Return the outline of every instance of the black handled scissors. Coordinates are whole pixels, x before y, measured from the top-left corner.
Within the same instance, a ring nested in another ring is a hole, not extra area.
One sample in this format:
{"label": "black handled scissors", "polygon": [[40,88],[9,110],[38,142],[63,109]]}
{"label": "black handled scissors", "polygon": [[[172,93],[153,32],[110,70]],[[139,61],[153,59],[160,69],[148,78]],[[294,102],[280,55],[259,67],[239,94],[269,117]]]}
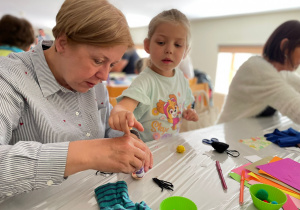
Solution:
{"label": "black handled scissors", "polygon": [[210,145],[214,142],[218,142],[220,141],[216,138],[211,138],[210,140],[208,139],[203,139],[202,142],[207,144],[211,144]]}
{"label": "black handled scissors", "polygon": [[202,142],[206,144],[212,145],[212,146],[217,152],[221,153],[225,152],[229,155],[233,157],[237,157],[241,154],[236,150],[228,150],[226,149],[230,146],[229,145],[222,142],[218,142],[220,141],[216,138],[211,138],[210,140],[208,139],[203,139]]}

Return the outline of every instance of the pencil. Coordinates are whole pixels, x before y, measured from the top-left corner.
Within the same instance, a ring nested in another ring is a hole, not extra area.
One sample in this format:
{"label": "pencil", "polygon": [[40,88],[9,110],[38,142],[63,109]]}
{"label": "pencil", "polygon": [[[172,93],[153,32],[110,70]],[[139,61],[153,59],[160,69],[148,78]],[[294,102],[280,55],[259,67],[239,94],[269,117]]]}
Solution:
{"label": "pencil", "polygon": [[240,194],[239,201],[240,205],[243,205],[244,199],[244,188],[245,174],[245,170],[243,170],[241,175],[240,186]]}
{"label": "pencil", "polygon": [[222,172],[221,167],[219,161],[216,161],[216,167],[219,174],[219,176],[221,180],[222,185],[224,190],[227,190],[227,186],[224,178]]}

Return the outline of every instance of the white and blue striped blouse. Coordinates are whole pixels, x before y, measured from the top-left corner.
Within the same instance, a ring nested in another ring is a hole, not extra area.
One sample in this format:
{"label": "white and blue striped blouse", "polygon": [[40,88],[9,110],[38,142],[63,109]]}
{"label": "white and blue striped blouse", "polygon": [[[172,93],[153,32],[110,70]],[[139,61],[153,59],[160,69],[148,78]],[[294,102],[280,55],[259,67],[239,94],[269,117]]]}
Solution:
{"label": "white and blue striped blouse", "polygon": [[107,90],[103,84],[100,84],[85,93],[74,92],[63,87],[58,84],[48,66],[43,53],[43,47],[52,45],[52,41],[44,41],[29,52],[13,53],[6,57],[0,57],[0,202],[5,197],[31,190],[59,184],[64,180],[64,174],[69,142],[77,140],[90,139],[120,136],[120,132],[115,131],[110,128],[108,124],[108,118],[112,107],[109,103]]}

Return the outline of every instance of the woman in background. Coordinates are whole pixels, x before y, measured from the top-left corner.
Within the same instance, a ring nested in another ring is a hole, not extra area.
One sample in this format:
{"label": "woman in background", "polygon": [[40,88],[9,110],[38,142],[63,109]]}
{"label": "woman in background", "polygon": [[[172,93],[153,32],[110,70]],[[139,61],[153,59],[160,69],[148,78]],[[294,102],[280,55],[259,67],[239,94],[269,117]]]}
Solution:
{"label": "woman in background", "polygon": [[12,52],[19,52],[28,51],[35,40],[33,27],[32,26],[26,19],[22,19],[15,17],[11,15],[4,15],[0,20],[0,56],[6,56]]}
{"label": "woman in background", "polygon": [[274,115],[277,110],[282,114],[287,116],[296,123],[300,124],[300,76],[294,72],[298,67],[300,63],[300,22],[296,20],[290,20],[282,24],[271,34],[264,47],[263,52],[263,56],[253,56],[240,67],[231,83],[228,94],[218,121],[220,123],[249,117],[270,116]]}

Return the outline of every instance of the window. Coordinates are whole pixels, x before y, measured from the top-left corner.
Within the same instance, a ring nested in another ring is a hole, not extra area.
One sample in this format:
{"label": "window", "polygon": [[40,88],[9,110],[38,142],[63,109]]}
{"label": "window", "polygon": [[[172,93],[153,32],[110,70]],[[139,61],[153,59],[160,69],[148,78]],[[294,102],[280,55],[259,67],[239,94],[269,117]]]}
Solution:
{"label": "window", "polygon": [[215,92],[221,93],[226,95],[228,92],[229,87],[232,80],[237,71],[242,64],[250,57],[256,55],[261,55],[262,53],[263,46],[220,46],[219,49],[217,65],[216,79],[215,88]]}

